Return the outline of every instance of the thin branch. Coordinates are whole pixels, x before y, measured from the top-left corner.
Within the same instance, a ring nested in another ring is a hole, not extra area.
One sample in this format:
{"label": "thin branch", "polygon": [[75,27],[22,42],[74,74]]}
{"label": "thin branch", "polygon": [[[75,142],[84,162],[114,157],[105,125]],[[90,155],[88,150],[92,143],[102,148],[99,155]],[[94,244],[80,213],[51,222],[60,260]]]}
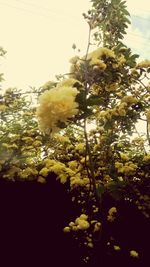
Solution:
{"label": "thin branch", "polygon": [[89,29],[88,38],[87,51],[86,49],[85,62],[87,60],[87,56],[88,56],[90,46],[91,42],[90,44],[91,36],[91,27],[89,24]]}
{"label": "thin branch", "polygon": [[149,124],[147,120],[146,132],[147,130],[147,137],[148,143],[150,146],[150,139],[149,128]]}
{"label": "thin branch", "polygon": [[[90,148],[89,143],[87,132],[86,125],[87,127],[86,122],[86,118],[84,121],[84,133],[86,144],[86,150],[89,157],[89,161],[90,167],[89,167],[91,179],[93,187],[93,190],[96,198],[97,195],[96,190],[96,184],[95,175],[93,162]],[[87,156],[86,154],[85,158]]]}

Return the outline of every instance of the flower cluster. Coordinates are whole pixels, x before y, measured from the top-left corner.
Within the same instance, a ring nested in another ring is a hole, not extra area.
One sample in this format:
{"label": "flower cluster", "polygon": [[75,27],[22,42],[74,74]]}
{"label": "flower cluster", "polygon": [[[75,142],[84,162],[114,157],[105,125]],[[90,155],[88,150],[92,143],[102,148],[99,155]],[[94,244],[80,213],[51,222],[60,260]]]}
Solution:
{"label": "flower cluster", "polygon": [[67,175],[66,171],[66,167],[65,164],[62,163],[58,161],[49,159],[45,159],[44,161],[45,167],[44,167],[40,170],[39,175],[41,175],[45,177],[51,172],[53,172],[57,175],[60,180],[61,183],[65,183],[67,180],[68,175]]}
{"label": "flower cluster", "polygon": [[57,85],[57,87],[53,88],[50,90],[46,91],[39,97],[39,101],[40,105],[37,109],[37,116],[40,130],[46,133],[54,133],[59,131],[60,130],[59,125],[59,123],[63,123],[67,124],[68,120],[78,114],[78,103],[74,100],[76,100],[76,97],[79,92],[78,92],[77,88],[73,87],[70,85]]}
{"label": "flower cluster", "polygon": [[138,252],[134,250],[131,250],[130,252],[130,256],[136,258],[140,257],[139,256]]}
{"label": "flower cluster", "polygon": [[84,187],[86,186],[88,189],[90,184],[90,179],[87,177],[82,178],[79,172],[77,175],[76,173],[76,176],[71,177],[70,180],[70,184],[71,188],[74,188],[79,186]]}
{"label": "flower cluster", "polygon": [[88,221],[88,216],[85,214],[81,214],[79,218],[78,216],[75,220],[75,222],[71,222],[68,224],[70,225],[64,228],[64,232],[70,232],[72,229],[72,231],[85,230],[89,228],[90,227],[90,223]]}
{"label": "flower cluster", "polygon": [[111,58],[115,58],[115,55],[113,51],[105,47],[103,47],[96,49],[96,50],[89,54],[87,58],[89,61],[89,65],[92,66],[96,66],[102,71],[104,71],[105,70],[107,66],[104,61],[103,59]]}
{"label": "flower cluster", "polygon": [[119,162],[115,162],[115,166],[118,172],[120,173],[127,174],[127,175],[130,174],[134,174],[138,166],[131,161],[129,161],[124,164]]}

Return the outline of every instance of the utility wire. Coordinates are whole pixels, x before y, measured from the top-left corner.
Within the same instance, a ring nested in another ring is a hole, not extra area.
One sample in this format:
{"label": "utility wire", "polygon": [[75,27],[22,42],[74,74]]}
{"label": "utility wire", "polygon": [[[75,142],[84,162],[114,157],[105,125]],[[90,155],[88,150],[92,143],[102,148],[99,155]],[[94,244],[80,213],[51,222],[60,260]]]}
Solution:
{"label": "utility wire", "polygon": [[[21,0],[13,0],[20,3],[21,1],[21,3],[35,7],[41,8],[47,10],[52,11],[50,12],[54,12],[49,8],[44,6],[38,5],[34,3],[34,4],[30,2],[31,3]],[[150,14],[150,10],[138,9],[135,10],[138,11],[142,11]],[[139,17],[138,14],[137,16]],[[134,16],[136,16],[135,14]],[[69,13],[68,14],[69,16]]]}
{"label": "utility wire", "polygon": [[[35,15],[44,17],[49,19],[53,19],[52,18],[52,17],[45,14],[38,13],[34,12],[31,10],[20,7],[17,7],[9,4],[5,2],[6,3],[0,2],[0,4],[5,6],[8,7],[18,10],[20,10],[24,12],[30,13]],[[68,22],[68,16],[66,17],[67,16],[63,16],[61,19],[61,13],[60,15],[56,13],[57,17],[58,18],[54,17],[53,18],[54,19],[63,20],[67,22]],[[77,22],[75,23],[80,24],[79,20],[78,22],[79,18],[75,20],[74,19],[70,17],[69,19],[73,21],[71,22]],[[55,15],[54,13],[53,15]]]}
{"label": "utility wire", "polygon": [[[1,4],[8,7],[23,11],[28,13],[28,12],[35,15],[44,17],[50,19],[52,19],[52,17],[48,16],[48,15],[36,13],[31,10],[22,8],[23,7],[18,7],[11,5],[10,5],[7,3],[0,2],[0,4]],[[128,32],[130,33],[127,33],[127,35],[130,34],[128,35],[136,36],[141,38],[141,37],[140,35],[132,33]],[[53,14],[58,15],[58,19],[61,19],[58,13],[51,11],[53,10],[47,9],[49,10],[50,10]],[[143,42],[139,41],[139,42],[145,46],[147,46],[149,45]],[[142,38],[143,39],[144,39],[148,41],[149,43],[150,39],[143,37]],[[67,15],[67,19],[65,15],[65,19],[68,23],[68,19],[70,19]],[[25,1],[15,0],[16,1],[27,3]],[[33,4],[29,4],[34,6],[41,7]],[[77,19],[76,22],[77,23],[79,23]],[[46,9],[48,8],[44,8]],[[55,19],[57,19],[56,17]]]}
{"label": "utility wire", "polygon": [[[32,6],[35,7],[40,8],[41,11],[41,8],[47,11],[54,13],[58,15],[58,13],[54,11],[53,12],[50,8],[46,7],[40,5],[40,6],[36,4],[25,2],[27,1],[19,0],[13,0],[15,1],[20,3],[20,2],[28,6]],[[135,17],[139,19],[144,19],[142,20],[150,21],[150,19],[144,18],[140,16],[136,15],[131,15],[131,17]],[[65,15],[69,16],[70,14],[65,13],[64,15]],[[73,17],[77,19],[77,18],[78,17],[73,15]],[[150,13],[150,11],[145,11],[148,13]]]}
{"label": "utility wire", "polygon": [[[12,0],[18,2],[18,3],[22,3],[28,7],[30,6],[35,7],[39,9],[40,12],[41,10],[42,9],[49,12],[59,16],[65,16],[63,17],[70,16],[70,14],[68,13],[59,13],[50,9],[50,8],[44,6],[38,5],[34,3],[34,4],[30,2],[31,3],[21,0]],[[134,17],[135,17],[142,20],[145,20],[150,22],[150,19],[142,17],[137,15],[131,14],[131,20],[133,16]],[[73,15],[72,17],[74,17],[74,19],[78,19],[80,17],[76,16]],[[144,12],[150,13],[150,11],[146,11]]]}
{"label": "utility wire", "polygon": [[[40,11],[42,10],[40,9],[44,9],[44,10],[57,15],[62,16],[60,15],[66,16],[70,16],[70,14],[68,13],[61,13],[63,12],[59,13],[57,12],[50,9],[50,8],[35,4],[31,3],[32,2],[29,3],[25,1],[19,0],[12,0],[20,3],[22,3],[27,6],[30,6],[35,7],[41,10]],[[80,17],[76,16],[73,15],[74,18],[77,19]]]}
{"label": "utility wire", "polygon": [[[32,6],[38,8],[41,13],[41,9],[43,9],[49,13],[50,13],[59,17],[60,20],[62,16],[66,21],[66,18],[68,22],[68,18],[75,21],[76,19],[76,22],[79,18],[79,17],[72,15],[74,16],[70,16],[70,14],[64,13],[59,13],[52,10],[46,7],[41,6],[33,4],[34,3],[28,3],[24,1],[18,0],[13,0],[15,1],[20,3],[20,2],[24,4],[28,7],[28,6]],[[0,4],[13,8],[24,11],[29,12],[35,15],[38,13],[36,13],[31,10],[22,8],[22,7],[13,6],[8,3],[4,2],[6,3],[0,2]],[[141,20],[145,20],[150,22],[150,19],[144,18],[137,15],[131,15],[131,21],[133,16],[134,17],[135,17]],[[38,15],[48,18],[50,17],[46,14],[40,14],[42,13],[38,14]],[[38,11],[37,9],[36,11]],[[67,15],[67,19],[66,17]]]}

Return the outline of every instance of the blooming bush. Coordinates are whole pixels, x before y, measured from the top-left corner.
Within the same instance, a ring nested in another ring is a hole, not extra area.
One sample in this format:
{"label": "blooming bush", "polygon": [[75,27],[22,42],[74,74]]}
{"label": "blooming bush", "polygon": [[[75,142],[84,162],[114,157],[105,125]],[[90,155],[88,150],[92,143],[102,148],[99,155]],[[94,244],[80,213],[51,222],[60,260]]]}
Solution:
{"label": "blooming bush", "polygon": [[[68,77],[64,76],[54,82],[50,81],[40,88],[30,91],[31,96],[36,94],[37,108],[32,100],[28,98],[29,92],[24,95],[16,89],[9,89],[1,96],[0,109],[1,122],[0,131],[0,172],[2,179],[20,180],[36,180],[41,183],[45,183],[50,173],[55,173],[59,181],[67,187],[67,192],[72,196],[72,202],[80,207],[71,222],[67,217],[63,231],[67,235],[73,235],[79,245],[83,261],[87,262],[98,257],[106,259],[123,251],[127,257],[139,260],[143,257],[142,246],[136,242],[126,241],[123,228],[118,236],[118,228],[126,221],[132,205],[133,213],[143,217],[143,222],[147,221],[150,215],[149,176],[150,152],[149,153],[150,138],[149,134],[150,116],[149,102],[150,98],[149,81],[149,61],[137,63],[138,55],[134,55],[130,49],[122,43],[129,19],[124,0],[101,1],[92,0],[92,8],[84,16],[89,26],[89,40],[86,55],[81,56],[77,55],[70,60],[71,65]],[[145,122],[145,128],[143,133],[138,132],[137,128],[140,121]],[[91,51],[90,45],[93,40],[97,43],[97,47]],[[128,206],[126,217],[122,214]]]}

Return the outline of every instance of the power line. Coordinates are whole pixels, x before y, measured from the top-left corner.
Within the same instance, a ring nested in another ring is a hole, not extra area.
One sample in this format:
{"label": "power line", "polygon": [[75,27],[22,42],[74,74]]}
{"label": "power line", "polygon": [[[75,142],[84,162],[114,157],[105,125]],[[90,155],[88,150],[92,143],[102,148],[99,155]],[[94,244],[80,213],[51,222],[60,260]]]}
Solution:
{"label": "power line", "polygon": [[[50,19],[51,19],[53,18],[52,17],[45,14],[38,13],[34,12],[31,10],[20,7],[14,6],[9,4],[5,2],[6,3],[0,2],[0,4],[5,6],[8,7],[18,10],[22,10],[21,11],[29,13],[40,16]],[[57,15],[57,19],[56,17],[54,18],[53,19],[63,20],[67,22],[68,22],[68,16],[66,19],[66,16],[65,16],[61,18],[59,14],[55,13]],[[70,17],[69,19],[75,22],[75,21],[74,19]],[[79,24],[78,20],[76,20],[76,23]]]}
{"label": "power line", "polygon": [[[44,9],[44,10],[57,15],[62,16],[66,16],[67,14],[67,16],[71,14],[67,13],[61,13],[63,12],[59,13],[57,12],[50,9],[50,8],[35,4],[31,3],[32,2],[29,3],[25,1],[19,0],[12,0],[20,3],[22,3],[27,6],[30,6],[35,7],[41,10],[40,11],[42,10],[40,9]],[[79,17],[73,15],[74,18],[78,19]]]}
{"label": "power line", "polygon": [[[27,5],[30,5],[31,6],[40,8],[51,11],[52,13],[53,11],[47,7],[35,4],[34,2],[34,4],[30,2],[31,3],[21,0],[13,0],[20,3],[21,2]],[[138,9],[135,10],[139,11],[137,10],[142,11],[148,13],[150,13],[150,10]],[[137,16],[139,17],[138,14]],[[68,13],[67,15],[69,15]]]}
{"label": "power line", "polygon": [[[56,14],[54,15],[65,16],[70,16],[70,14],[68,13],[59,13],[50,9],[50,8],[43,6],[31,3],[31,2],[29,3],[25,1],[21,0],[13,0],[19,3],[23,3],[24,5],[29,6],[35,7],[41,10],[42,9],[51,13]],[[139,19],[149,21],[150,23],[150,19],[145,18],[137,15],[131,15],[131,20],[133,16],[134,17],[135,17]],[[74,17],[76,19],[80,18],[79,17],[72,15],[72,17]],[[149,12],[150,12],[150,11],[146,11]]]}
{"label": "power line", "polygon": [[[46,12],[47,10],[49,14],[50,13],[59,17],[59,19],[61,19],[60,17],[63,17],[66,21],[66,15],[67,17],[67,21],[68,19],[68,18],[72,20],[74,20],[74,21],[79,19],[79,17],[72,15],[74,16],[70,16],[70,14],[64,13],[59,13],[54,11],[49,8],[38,5],[31,3],[27,3],[26,1],[18,0],[13,0],[15,1],[20,3],[20,2],[27,6],[30,6],[38,8],[41,13],[41,9],[41,8],[45,10]],[[23,7],[19,7],[13,6],[5,2],[6,3],[0,2],[0,4],[13,8],[24,11],[29,12],[35,15],[37,15],[37,14],[38,13],[36,13],[31,10],[22,8]],[[137,15],[131,15],[131,21],[133,16],[134,17],[135,17],[139,19],[149,21],[150,23],[150,20],[146,18],[141,17]],[[38,15],[49,18],[51,17],[47,16],[47,14],[43,14],[39,13],[41,14],[38,14]]]}
{"label": "power line", "polygon": [[[8,7],[23,11],[28,13],[28,12],[35,15],[44,17],[50,19],[51,19],[51,17],[47,15],[43,14],[36,13],[31,10],[22,8],[23,7],[18,7],[11,5],[9,5],[9,4],[5,2],[6,3],[0,2],[0,4],[5,5],[3,6],[8,6]],[[127,33],[127,35],[130,34],[128,35],[136,36],[141,38],[141,37],[140,35],[132,33]],[[140,43],[144,45],[145,46],[149,46],[143,42],[140,41]],[[143,37],[142,38],[142,39],[146,39],[144,40],[150,41],[150,39]],[[68,23],[68,18],[70,19],[69,17],[65,18],[67,17],[64,18],[67,20]],[[80,23],[77,21],[76,19],[76,23]],[[14,1],[18,1],[21,2],[19,1],[21,0],[16,0]],[[34,6],[36,5],[32,4],[30,4]],[[56,11],[55,14],[57,15]],[[52,9],[51,12],[53,12]],[[23,2],[25,1],[20,1]],[[60,20],[60,17],[59,18]]]}

